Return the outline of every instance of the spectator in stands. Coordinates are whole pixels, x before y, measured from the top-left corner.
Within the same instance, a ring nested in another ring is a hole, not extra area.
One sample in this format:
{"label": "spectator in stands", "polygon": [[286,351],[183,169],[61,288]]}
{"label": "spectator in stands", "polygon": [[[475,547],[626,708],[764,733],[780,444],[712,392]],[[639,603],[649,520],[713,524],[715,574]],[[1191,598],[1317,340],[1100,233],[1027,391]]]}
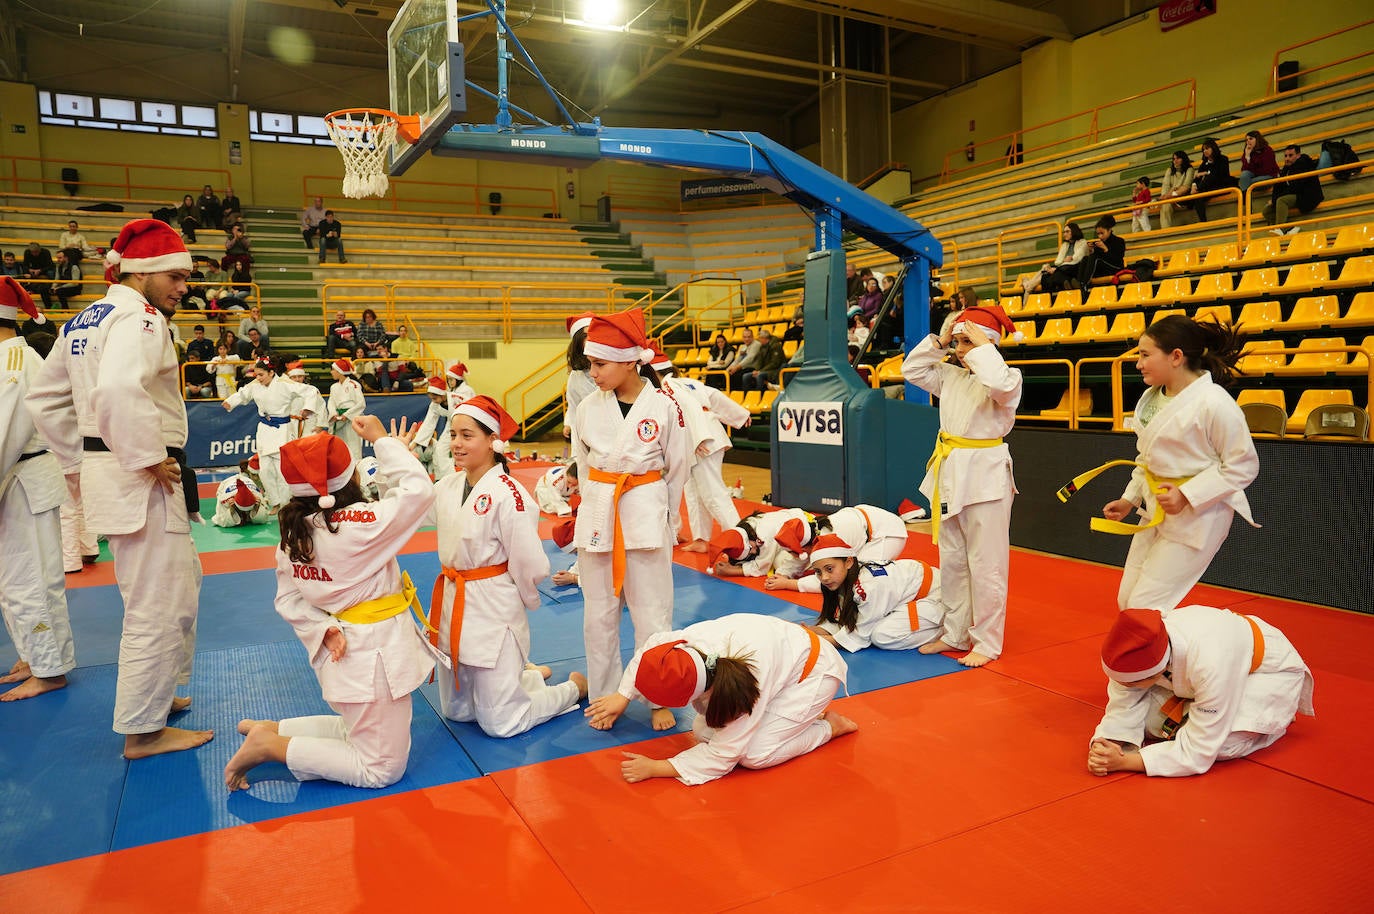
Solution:
{"label": "spectator in stands", "polygon": [[[1049,293],[1057,292],[1065,288],[1069,280],[1076,278],[1079,264],[1087,254],[1088,244],[1080,228],[1076,222],[1065,223],[1058,253],[1054,260],[1043,265],[1038,272],[1023,282],[1024,295],[1028,295],[1042,291]],[[936,329],[932,324],[932,332]]]}
{"label": "spectator in stands", "polygon": [[214,380],[207,365],[198,363],[208,363],[215,355],[215,344],[205,336],[205,326],[198,324],[193,327],[193,339],[186,344],[186,365],[185,369],[186,397],[210,397],[214,395]]}
{"label": "spectator in stands", "polygon": [[269,350],[262,344],[260,333],[256,327],[250,327],[247,331],[245,338],[239,339],[236,345],[236,353],[240,359],[246,362],[253,363],[261,356],[271,354]]}
{"label": "spectator in stands", "polygon": [[[1288,145],[1283,152],[1284,164],[1278,176],[1290,179],[1273,186],[1270,204],[1264,208],[1263,213],[1268,225],[1287,223],[1293,210],[1305,215],[1313,211],[1324,199],[1319,176],[1295,177],[1317,169],[1317,164],[1296,145]],[[1295,235],[1301,228],[1295,225],[1287,231]],[[1283,234],[1282,229],[1274,229],[1273,234]]]}
{"label": "spectator in stands", "polygon": [[[187,292],[181,303],[181,309],[189,311],[200,311],[205,310],[208,304],[205,282],[205,275],[202,269],[203,259],[198,257],[193,259],[193,268],[187,277]],[[213,356],[213,347],[210,352]]]}
{"label": "spectator in stands", "polygon": [[69,258],[69,249],[58,249],[56,254],[55,275],[56,283],[53,290],[59,300],[62,309],[67,311],[69,300],[81,294],[83,275],[80,266]]}
{"label": "spectator in stands", "polygon": [[879,281],[870,274],[865,280],[863,293],[857,303],[866,321],[872,319],[881,307],[883,298]]}
{"label": "spectator in stands", "polygon": [[759,330],[758,338],[760,348],[755,370],[743,372],[740,389],[764,391],[777,382],[780,370],[786,363],[787,359],[782,345],[782,341],[774,337],[767,328]]}
{"label": "spectator in stands", "polygon": [[25,278],[33,282],[20,282],[28,292],[41,296],[44,308],[52,307],[52,284],[41,280],[48,280],[54,278],[56,268],[50,252],[34,240],[24,254],[22,264]]}
{"label": "spectator in stands", "polygon": [[317,227],[319,239],[319,255],[318,262],[323,265],[326,260],[326,250],[331,247],[336,248],[338,252],[338,261],[342,264],[347,263],[344,247],[341,235],[342,227],[336,218],[332,210],[326,210],[325,215]]}
{"label": "spectator in stands", "polygon": [[1254,181],[1278,176],[1279,170],[1274,150],[1259,130],[1250,130],[1245,134],[1244,149],[1241,159],[1241,168],[1238,186],[1243,195]]}
{"label": "spectator in stands", "polygon": [[[1236,179],[1231,175],[1229,159],[1221,151],[1215,138],[1208,137],[1204,140],[1202,146],[1202,161],[1197,167],[1191,189],[1193,193],[1202,193],[1217,191],[1236,186]],[[1202,198],[1193,202],[1193,208],[1200,222],[1207,220],[1207,209],[1209,198]]]}
{"label": "spectator in stands", "polygon": [[76,220],[69,220],[66,231],[60,233],[57,245],[58,250],[66,249],[78,251],[81,256],[70,258],[75,262],[79,262],[81,258],[96,257],[97,251],[79,231],[79,226]]}
{"label": "spectator in stands", "polygon": [[302,210],[301,223],[302,236],[307,249],[311,249],[315,246],[313,242],[320,222],[325,218],[327,212],[324,207],[322,197],[316,196],[311,207]]}
{"label": "spectator in stands", "polygon": [[241,346],[243,342],[249,340],[249,331],[255,328],[258,332],[258,339],[264,349],[270,349],[270,336],[268,324],[263,318],[259,306],[254,305],[240,321],[237,332],[237,336]]}
{"label": "spectator in stands", "polygon": [[803,339],[804,333],[804,318],[799,307],[791,323],[783,335],[783,342],[795,341],[799,342]]}
{"label": "spectator in stands", "polygon": [[22,265],[18,262],[13,252],[5,251],[0,257],[0,275],[13,277],[17,279],[23,278],[25,275]]}
{"label": "spectator in stands", "polygon": [[1149,232],[1151,228],[1149,213],[1150,209],[1148,205],[1151,201],[1151,193],[1149,177],[1142,176],[1137,179],[1132,198],[1132,202],[1135,207],[1132,211],[1132,232]]}
{"label": "spectator in stands", "polygon": [[223,209],[221,202],[214,192],[210,183],[203,186],[201,196],[196,200],[200,224],[208,228],[222,225]]}
{"label": "spectator in stands", "polygon": [[375,311],[370,308],[363,310],[361,325],[357,328],[356,339],[369,356],[376,354],[382,344],[388,342],[388,335],[384,326],[377,318]]}
{"label": "spectator in stands", "polygon": [[242,216],[242,205],[240,200],[234,192],[232,186],[226,186],[225,195],[221,202],[221,225],[226,228]]}
{"label": "spectator in stands", "polygon": [[728,341],[723,333],[717,333],[707,355],[705,382],[710,386],[719,389],[725,388],[725,380],[718,374],[710,373],[728,370],[735,356],[735,348]]}
{"label": "spectator in stands", "polygon": [[[251,295],[253,278],[246,261],[240,260],[235,262],[234,270],[231,276],[231,284],[229,294],[221,297],[221,307],[236,307],[241,308],[245,307],[244,303]],[[236,299],[237,305],[233,304]]]}
{"label": "spectator in stands", "polygon": [[1111,276],[1124,268],[1126,247],[1125,240],[1114,234],[1115,219],[1110,215],[1103,215],[1095,225],[1096,240],[1090,242],[1087,255],[1080,264],[1077,279],[1078,286],[1083,289],[1088,289],[1095,277]]}
{"label": "spectator in stands", "polygon": [[870,335],[869,325],[861,311],[856,311],[851,307],[847,322],[847,343],[849,347],[853,347],[855,351],[861,350]]}
{"label": "spectator in stands", "polygon": [[353,360],[358,379],[367,392],[380,392],[381,388],[378,373],[379,363],[368,359],[366,351],[361,346],[356,348]]}
{"label": "spectator in stands", "polygon": [[336,349],[344,349],[353,354],[356,348],[357,327],[352,321],[347,319],[344,311],[340,310],[336,312],[335,320],[330,326],[327,333],[326,352],[326,357],[334,356]]}
{"label": "spectator in stands", "polygon": [[393,354],[387,344],[383,343],[378,350],[377,377],[383,392],[412,393],[414,388],[406,362],[399,360],[393,359]]}
{"label": "spectator in stands", "polygon": [[186,193],[181,204],[177,209],[174,217],[175,221],[180,227],[183,237],[187,243],[196,243],[196,230],[200,227],[199,216],[199,209],[192,195]]}
{"label": "spectator in stands", "polygon": [[1173,203],[1169,202],[1172,198],[1189,194],[1195,178],[1195,168],[1187,151],[1179,150],[1172,154],[1171,163],[1161,179],[1159,199],[1162,203],[1160,210],[1160,224],[1162,229],[1173,226],[1173,220],[1177,213],[1186,212],[1187,208],[1185,204]]}
{"label": "spectator in stands", "polygon": [[750,371],[756,368],[762,347],[759,341],[755,340],[752,331],[746,327],[742,332],[741,341],[738,347],[734,358],[726,370],[732,387],[737,386],[734,382],[736,377],[742,372]]}
{"label": "spectator in stands", "polygon": [[[904,301],[901,291],[897,290],[887,311],[877,325],[871,329],[876,338],[873,345],[873,350],[903,349],[904,331]],[[895,278],[888,276],[883,278],[885,284],[895,283]]]}
{"label": "spectator in stands", "polygon": [[251,253],[252,242],[242,222],[235,222],[228,229],[224,244],[225,254],[221,262],[223,269],[229,269],[230,265],[236,262],[241,261],[251,265],[252,260]]}
{"label": "spectator in stands", "polygon": [[846,270],[846,300],[850,302],[856,301],[863,291],[863,283],[856,269],[853,264],[847,263],[845,268]]}
{"label": "spectator in stands", "polygon": [[398,327],[397,336],[390,341],[389,348],[393,355],[403,363],[414,363],[419,357],[418,345],[409,335],[408,325],[404,322]]}

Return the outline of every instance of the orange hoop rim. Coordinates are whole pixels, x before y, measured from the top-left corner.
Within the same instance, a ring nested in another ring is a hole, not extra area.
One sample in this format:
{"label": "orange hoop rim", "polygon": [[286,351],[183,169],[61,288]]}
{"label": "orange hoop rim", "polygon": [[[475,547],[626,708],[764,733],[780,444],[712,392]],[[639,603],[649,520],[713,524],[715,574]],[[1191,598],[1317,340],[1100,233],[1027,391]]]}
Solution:
{"label": "orange hoop rim", "polygon": [[374,119],[385,118],[395,122],[398,136],[412,145],[419,140],[421,131],[421,118],[417,115],[402,115],[388,109],[365,107],[356,107],[336,110],[325,115],[324,120],[327,125],[341,130],[354,129],[362,129],[361,125],[349,123],[335,123],[335,119],[347,116],[373,115]]}

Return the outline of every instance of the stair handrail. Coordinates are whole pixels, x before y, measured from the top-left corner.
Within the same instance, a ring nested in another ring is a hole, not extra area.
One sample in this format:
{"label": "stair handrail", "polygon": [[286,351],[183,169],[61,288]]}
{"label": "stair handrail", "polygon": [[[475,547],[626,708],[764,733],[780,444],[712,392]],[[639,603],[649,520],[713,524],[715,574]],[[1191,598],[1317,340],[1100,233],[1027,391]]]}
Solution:
{"label": "stair handrail", "polygon": [[[1300,48],[1358,29],[1374,25],[1374,18],[1344,27],[1276,50],[1271,64],[1268,97],[1272,97],[1278,94],[1279,72],[1280,58],[1285,54]],[[1289,74],[1288,78],[1296,79],[1300,76],[1309,74],[1368,56],[1374,55],[1374,48]]]}

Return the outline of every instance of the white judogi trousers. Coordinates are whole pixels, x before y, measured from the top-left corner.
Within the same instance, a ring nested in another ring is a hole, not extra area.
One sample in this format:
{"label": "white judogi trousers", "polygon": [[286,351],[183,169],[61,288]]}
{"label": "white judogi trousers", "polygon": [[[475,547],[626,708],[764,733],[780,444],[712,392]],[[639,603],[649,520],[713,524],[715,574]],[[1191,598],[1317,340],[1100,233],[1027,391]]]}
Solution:
{"label": "white judogi trousers", "polygon": [[[466,722],[475,721],[488,736],[506,738],[523,733],[579,704],[577,684],[567,682],[551,685],[545,682],[538,671],[524,668],[527,661],[512,632],[506,630],[496,665],[490,669],[463,664],[457,664],[457,688],[452,674],[442,669],[438,671],[436,683],[442,712],[449,719]],[[440,632],[440,644],[448,644],[447,630]]]}
{"label": "white judogi trousers", "polygon": [[[803,720],[799,721],[771,713],[767,714],[739,762],[742,767],[756,769],[776,766],[818,748],[830,740],[832,733],[831,725],[820,718],[826,711],[841,683],[836,677],[826,676],[825,686],[818,691],[816,700]],[[716,731],[707,725],[703,714],[698,713],[692,724],[693,734],[699,742],[709,743]]]}
{"label": "white judogi trousers", "polygon": [[941,599],[946,609],[941,637],[951,647],[962,650],[968,647],[992,659],[999,657],[1003,648],[1009,572],[1009,520],[1015,493],[1008,490],[1001,499],[964,506],[957,515],[941,519],[939,548],[941,579]]}
{"label": "white judogi trousers", "polygon": [[100,551],[97,538],[86,526],[79,485],[75,475],[67,478],[68,498],[60,507],[62,563],[65,572],[76,572],[83,569],[83,556],[96,554]]}
{"label": "white judogi trousers", "polygon": [[[918,627],[912,630],[909,613],[900,611],[889,614],[878,623],[872,632],[871,645],[878,649],[895,651],[915,649],[940,637],[944,626],[944,620],[947,610],[939,599],[927,597],[917,602]],[[942,522],[942,539],[944,534]]]}
{"label": "white judogi trousers", "polygon": [[142,529],[130,534],[108,535],[115,575],[124,605],[123,627],[120,645],[113,730],[125,735],[157,732],[165,726],[176,687],[190,683],[202,571],[198,554],[190,533],[168,533],[165,503],[160,490],[149,495],[146,521]]}
{"label": "white judogi trousers", "polygon": [[[364,703],[329,703],[339,716],[321,715],[281,720],[278,727],[279,735],[290,738],[287,748],[287,766],[298,780],[324,779],[352,786],[375,789],[389,786],[399,780],[406,770],[411,743],[412,697],[408,693],[398,699],[380,698]],[[382,676],[379,659],[375,675]],[[382,695],[387,693],[383,678]]]}
{"label": "white judogi trousers", "polygon": [[612,552],[578,552],[579,582],[584,594],[584,636],[588,668],[589,696],[596,698],[617,691],[623,671],[619,631],[622,605],[628,605],[634,631],[634,645],[636,652],[652,634],[672,630],[673,587],[671,549],[661,547],[656,549],[626,549],[626,568],[623,586],[623,600],[613,593]]}
{"label": "white judogi trousers", "polygon": [[1189,592],[1199,581],[1229,534],[1234,511],[1215,511],[1202,546],[1198,548],[1160,537],[1160,527],[1153,527],[1132,535],[1118,594],[1118,609],[1155,609],[1165,613],[1181,605]]}
{"label": "white judogi trousers", "polygon": [[684,488],[689,527],[693,538],[699,540],[710,540],[712,536],[712,521],[719,524],[723,531],[738,524],[740,517],[722,477],[722,469],[726,450],[722,449],[706,456],[697,458]]}
{"label": "white judogi trousers", "polygon": [[33,676],[46,678],[63,675],[75,667],[74,643],[69,619],[60,549],[61,533],[57,508],[33,515],[24,487],[16,481],[11,483],[0,504],[0,529],[4,531],[5,555],[0,564],[0,604],[5,624],[20,659],[29,664]]}
{"label": "white judogi trousers", "polygon": [[268,455],[259,454],[260,464],[260,476],[264,496],[269,506],[280,508],[289,502],[292,497],[288,486],[281,471],[281,461],[279,451]]}

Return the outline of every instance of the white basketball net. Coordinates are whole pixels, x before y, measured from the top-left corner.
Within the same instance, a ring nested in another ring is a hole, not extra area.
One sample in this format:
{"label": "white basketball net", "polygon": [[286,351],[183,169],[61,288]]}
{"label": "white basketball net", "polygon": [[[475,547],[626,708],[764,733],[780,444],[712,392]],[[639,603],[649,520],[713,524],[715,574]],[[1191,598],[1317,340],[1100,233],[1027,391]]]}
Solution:
{"label": "white basketball net", "polygon": [[392,148],[398,124],[393,117],[367,112],[346,112],[328,119],[326,123],[331,138],[342,154],[346,172],[342,188],[343,195],[348,198],[381,197],[387,194],[389,187],[386,165],[387,153]]}

